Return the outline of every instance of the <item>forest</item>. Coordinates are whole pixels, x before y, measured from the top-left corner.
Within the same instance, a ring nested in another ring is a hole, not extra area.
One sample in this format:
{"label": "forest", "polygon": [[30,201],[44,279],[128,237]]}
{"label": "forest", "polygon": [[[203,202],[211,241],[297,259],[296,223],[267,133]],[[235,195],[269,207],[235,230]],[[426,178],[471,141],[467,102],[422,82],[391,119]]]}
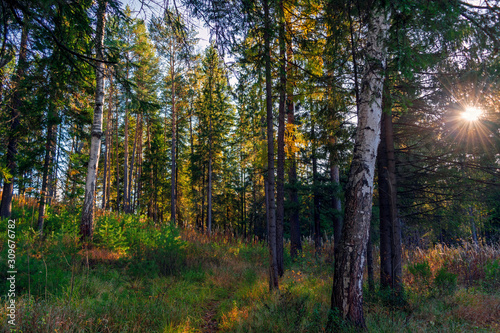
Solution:
{"label": "forest", "polygon": [[1,332],[500,332],[500,0],[77,0],[0,0],[0,264]]}

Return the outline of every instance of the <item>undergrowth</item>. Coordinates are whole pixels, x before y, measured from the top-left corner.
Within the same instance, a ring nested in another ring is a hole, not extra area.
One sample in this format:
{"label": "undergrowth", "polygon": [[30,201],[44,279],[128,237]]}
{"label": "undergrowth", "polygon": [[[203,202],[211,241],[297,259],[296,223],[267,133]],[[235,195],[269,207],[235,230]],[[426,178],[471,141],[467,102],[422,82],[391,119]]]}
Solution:
{"label": "undergrowth", "polygon": [[[326,240],[320,256],[316,256],[312,240],[304,239],[303,250],[297,258],[285,257],[285,272],[280,281],[280,293],[270,293],[267,279],[268,251],[264,242],[250,242],[217,232],[209,237],[191,229],[179,229],[168,224],[156,226],[144,216],[97,212],[94,247],[83,250],[78,239],[78,212],[62,206],[52,206],[47,214],[45,233],[43,237],[33,230],[36,203],[23,199],[16,202],[14,214],[16,221],[16,264],[18,271],[16,278],[17,330],[24,332],[213,332],[215,327],[221,332],[324,332],[329,316],[337,331],[356,332],[330,309],[333,271],[333,243]],[[408,249],[404,250],[403,290],[396,300],[393,292],[379,288],[372,292],[365,288],[365,314],[368,332],[443,332],[498,331],[500,322],[500,251],[499,247],[464,244],[456,247],[437,246],[428,250]],[[7,331],[7,283],[0,284],[2,303],[0,327]],[[7,281],[6,237],[2,236],[0,244],[0,279]],[[7,220],[1,220],[0,233],[6,236]]]}

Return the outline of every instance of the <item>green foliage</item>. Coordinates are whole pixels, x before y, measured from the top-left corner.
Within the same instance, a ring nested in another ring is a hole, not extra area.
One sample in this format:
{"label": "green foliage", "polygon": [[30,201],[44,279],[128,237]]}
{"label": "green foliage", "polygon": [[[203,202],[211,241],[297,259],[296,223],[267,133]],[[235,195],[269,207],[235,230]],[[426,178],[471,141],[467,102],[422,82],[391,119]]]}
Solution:
{"label": "green foliage", "polygon": [[500,259],[494,259],[496,260],[489,259],[486,263],[484,267],[485,277],[483,282],[483,286],[484,286],[486,290],[493,290],[491,291],[497,290],[500,285]]}
{"label": "green foliage", "polygon": [[267,259],[268,254],[268,250],[266,246],[255,245],[251,245],[243,243],[239,244],[238,251],[238,253],[239,257],[248,262],[260,263]]}
{"label": "green foliage", "polygon": [[391,288],[379,288],[371,293],[368,289],[366,285],[363,291],[363,293],[366,300],[371,303],[378,304],[382,306],[387,307],[393,310],[397,309],[402,310],[407,309],[409,296],[407,292],[404,288],[400,291],[396,291]]}
{"label": "green foliage", "polygon": [[125,223],[121,223],[112,215],[106,215],[96,221],[96,225],[95,238],[94,240],[97,245],[107,249],[121,253],[126,253],[129,249],[129,243],[125,235]]}
{"label": "green foliage", "polygon": [[496,282],[496,283],[500,282],[500,259],[495,259],[497,260],[488,260],[485,265],[484,270],[485,268],[485,280],[487,281]]}
{"label": "green foliage", "polygon": [[[408,266],[408,270],[413,276],[417,287],[413,286],[413,289],[419,292],[423,292],[429,297],[428,291],[432,294],[450,294],[456,290],[457,286],[457,275],[449,271],[444,263],[437,271],[433,277],[429,262],[425,260]],[[430,290],[433,285],[435,289]]]}
{"label": "green foliage", "polygon": [[258,277],[256,272],[255,269],[251,268],[249,268],[245,270],[243,276],[246,283],[251,285],[255,283],[257,281]]}
{"label": "green foliage", "polygon": [[[328,295],[331,291],[331,262],[315,258],[312,243],[305,242],[304,250],[297,261],[290,262],[281,281],[281,292],[274,294],[268,292],[267,269],[267,248],[264,243],[253,244],[217,236],[210,238],[190,230],[183,231],[183,241],[177,228],[167,224],[155,227],[144,217],[126,214],[101,216],[96,227],[96,238],[101,237],[99,242],[88,254],[89,261],[87,265],[85,252],[79,247],[76,219],[61,209],[49,215],[53,230],[42,241],[30,226],[29,220],[20,219],[18,225],[19,267],[30,267],[17,274],[19,317],[19,330],[30,332],[62,331],[66,332],[133,331],[163,332],[196,331],[206,327],[208,313],[218,324],[221,332],[324,332],[329,320],[331,332],[357,332],[336,312],[330,310]],[[447,332],[496,329],[490,324],[494,315],[489,315],[497,299],[492,295],[475,294],[473,287],[467,290],[456,284],[459,289],[455,294],[446,292],[459,279],[444,268],[432,278],[432,260],[408,265],[409,277],[421,281],[428,281],[439,291],[430,298],[426,290],[407,296],[408,306],[391,306],[389,291],[381,291],[365,299],[368,330],[376,332],[435,330]],[[98,236],[99,228],[110,230],[123,230],[122,240],[129,249],[117,258],[98,258],[100,250],[116,253],[104,244],[114,238],[111,234],[103,232]],[[499,259],[492,259],[484,266],[485,282],[498,280]],[[5,244],[0,244],[0,278],[5,279]],[[485,318],[483,323],[471,323],[471,318]],[[6,220],[1,220],[0,232],[5,232]],[[0,293],[4,294],[6,284],[0,284]],[[0,320],[0,327],[5,328],[6,322]]]}
{"label": "green foliage", "polygon": [[434,278],[434,284],[440,292],[447,294],[449,294],[455,291],[457,287],[457,275],[452,273],[447,270],[446,266],[442,266],[437,272]]}
{"label": "green foliage", "polygon": [[327,332],[350,332],[354,331],[354,328],[344,319],[342,317],[340,313],[339,309],[335,308],[335,309],[330,310],[328,314],[328,321],[326,329]]}
{"label": "green foliage", "polygon": [[57,242],[70,241],[70,240],[75,241],[78,239],[79,226],[79,222],[78,215],[76,215],[70,210],[64,207],[55,212],[51,209],[53,208],[49,206],[47,209],[44,232],[44,234],[49,235],[54,238]]}
{"label": "green foliage", "polygon": [[184,272],[182,275],[187,281],[196,283],[200,283],[204,281],[206,277],[204,271],[200,269],[192,269]]}
{"label": "green foliage", "polygon": [[408,267],[409,272],[419,281],[423,282],[424,284],[429,285],[432,274],[429,263],[427,261],[423,261],[423,262],[412,264]]}
{"label": "green foliage", "polygon": [[123,236],[125,237],[127,249],[132,256],[130,260],[131,275],[138,276],[142,274],[152,274],[169,275],[179,273],[185,266],[185,256],[184,251],[186,244],[180,237],[178,229],[174,226],[167,224],[157,227],[153,227],[142,222],[140,222],[140,218],[132,215],[128,215],[123,218],[122,223],[126,228]]}
{"label": "green foliage", "polygon": [[186,244],[180,239],[177,229],[171,226],[164,226],[154,232],[152,236],[155,245],[147,248],[142,253],[141,258],[143,257],[147,261],[151,261],[156,264],[159,274],[166,275],[179,273],[185,265],[185,258],[182,250]]}
{"label": "green foliage", "polygon": [[306,310],[307,312],[306,304],[308,300],[308,295],[300,295],[298,296],[293,294],[288,290],[284,290],[279,294],[279,298],[277,304],[273,307],[270,310],[272,314],[282,318],[285,322],[287,326],[291,327],[295,327],[299,326],[300,322],[303,321],[306,316]]}

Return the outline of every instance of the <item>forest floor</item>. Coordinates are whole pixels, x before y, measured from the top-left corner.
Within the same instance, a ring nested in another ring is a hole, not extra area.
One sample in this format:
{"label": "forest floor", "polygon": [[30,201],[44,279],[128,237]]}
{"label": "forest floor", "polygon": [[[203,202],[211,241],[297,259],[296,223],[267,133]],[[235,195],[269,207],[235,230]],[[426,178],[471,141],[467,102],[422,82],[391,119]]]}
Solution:
{"label": "forest floor", "polygon": [[[138,218],[134,223],[143,224],[144,237],[126,233],[127,219],[110,217],[100,221],[96,244],[91,250],[82,250],[77,241],[76,232],[63,222],[42,241],[33,232],[23,228],[21,217],[18,227],[16,294],[16,327],[19,332],[296,332],[323,332],[328,318],[333,276],[333,247],[327,241],[320,258],[315,257],[313,244],[305,240],[301,256],[295,260],[285,257],[286,272],[282,278],[279,293],[269,293],[267,276],[268,250],[262,242],[249,243],[223,235],[205,236],[193,230],[159,229],[146,225]],[[369,332],[500,332],[500,249],[496,247],[463,245],[454,247],[438,246],[429,250],[405,250],[404,278],[406,294],[404,302],[394,302],[389,293],[365,290],[365,315]],[[7,240],[1,237],[0,279],[6,279]],[[8,331],[6,289],[2,284],[2,312],[0,323],[1,331]],[[0,222],[0,232],[5,233],[6,220]],[[345,332],[357,330],[345,326]],[[62,216],[60,221],[69,221],[67,217]]]}

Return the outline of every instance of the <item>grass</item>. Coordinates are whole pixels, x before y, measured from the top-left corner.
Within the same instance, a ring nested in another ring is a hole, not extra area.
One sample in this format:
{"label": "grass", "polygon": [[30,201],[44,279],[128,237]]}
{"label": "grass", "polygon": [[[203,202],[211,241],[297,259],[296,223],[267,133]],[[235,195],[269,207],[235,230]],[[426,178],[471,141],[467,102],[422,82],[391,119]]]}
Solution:
{"label": "grass", "polygon": [[[97,219],[96,246],[88,251],[80,249],[75,226],[77,222],[73,215],[62,208],[51,212],[47,219],[47,234],[43,242],[30,228],[31,219],[29,201],[16,206],[17,269],[17,328],[19,332],[316,332],[323,332],[328,318],[333,272],[333,244],[326,242],[321,257],[316,258],[312,241],[305,239],[303,252],[297,260],[286,259],[286,269],[279,293],[269,294],[267,277],[268,249],[263,243],[249,243],[220,234],[208,237],[190,229],[178,230],[173,227],[154,227],[145,218],[101,213]],[[463,245],[455,247],[437,246],[429,250],[405,249],[403,270],[406,295],[406,303],[390,302],[390,295],[379,290],[372,293],[365,291],[365,315],[369,332],[500,332],[500,251],[499,247]],[[2,284],[0,291],[2,302],[0,326],[3,330],[8,330],[6,293],[8,285]],[[6,238],[2,237],[0,245],[0,278],[6,279]],[[6,235],[6,220],[0,222],[0,232]],[[345,332],[355,331],[345,326]]]}

